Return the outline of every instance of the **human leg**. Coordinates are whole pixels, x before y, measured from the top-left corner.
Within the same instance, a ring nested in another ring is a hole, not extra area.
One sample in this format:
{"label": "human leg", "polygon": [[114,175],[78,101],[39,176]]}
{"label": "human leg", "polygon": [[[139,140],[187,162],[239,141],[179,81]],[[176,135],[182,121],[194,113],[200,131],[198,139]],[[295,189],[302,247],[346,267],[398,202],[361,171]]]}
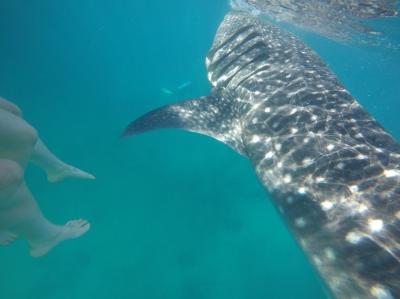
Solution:
{"label": "human leg", "polygon": [[69,177],[83,179],[95,179],[94,176],[77,168],[65,163],[55,156],[40,139],[36,130],[18,115],[21,115],[21,111],[18,107],[4,99],[0,98],[0,157],[17,161],[25,166],[30,159],[35,164],[44,169],[47,174],[49,181],[56,182]]}
{"label": "human leg", "polygon": [[[0,212],[2,208],[9,206],[9,202],[5,201],[16,192],[23,179],[23,170],[20,165],[13,161],[9,160],[0,159]],[[4,246],[10,244],[17,239],[17,235],[8,230],[8,226],[2,223],[0,218],[0,246]]]}
{"label": "human leg", "polygon": [[18,236],[15,234],[7,230],[0,230],[0,246],[6,246],[12,244],[14,241],[18,239]]}
{"label": "human leg", "polygon": [[1,244],[6,245],[11,241],[17,238],[24,239],[28,241],[30,249],[30,254],[34,257],[39,257],[45,255],[53,248],[63,241],[80,237],[90,229],[90,224],[85,220],[72,220],[61,226],[53,224],[44,217],[31,193],[22,178],[21,184],[16,184],[16,190],[9,192],[0,194],[0,237],[5,236]]}
{"label": "human leg", "polygon": [[0,109],[0,157],[3,159],[7,159],[17,161],[22,165],[26,165],[30,158],[34,147],[38,139],[37,131],[25,121],[21,118],[5,110]]}
{"label": "human leg", "polygon": [[54,155],[40,139],[39,139],[35,146],[32,154],[31,161],[36,164],[40,167],[44,169],[50,182],[57,182],[69,177],[71,178],[88,179],[94,179],[96,178],[92,175],[77,168],[67,164],[62,161]]}
{"label": "human leg", "polygon": [[15,115],[16,116],[20,117],[22,116],[22,112],[20,108],[16,105],[8,101],[1,97],[0,98],[0,109],[2,109],[11,113]]}

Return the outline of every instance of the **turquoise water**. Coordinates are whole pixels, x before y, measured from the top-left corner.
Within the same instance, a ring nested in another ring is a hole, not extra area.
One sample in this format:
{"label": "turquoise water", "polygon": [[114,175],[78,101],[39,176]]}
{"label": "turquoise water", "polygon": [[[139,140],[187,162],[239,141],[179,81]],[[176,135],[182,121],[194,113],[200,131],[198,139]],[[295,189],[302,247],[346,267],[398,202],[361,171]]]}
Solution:
{"label": "turquoise water", "polygon": [[[46,216],[59,224],[77,216],[91,220],[92,230],[80,239],[64,243],[44,258],[34,259],[28,255],[26,243],[20,241],[10,247],[0,249],[0,299],[146,298],[211,299],[312,299],[327,298],[322,285],[275,211],[247,161],[222,144],[203,136],[177,131],[161,131],[121,141],[119,135],[130,120],[155,107],[182,99],[207,94],[210,88],[206,78],[204,60],[218,25],[229,8],[225,0],[117,1],[31,1],[14,0],[0,2],[0,95],[16,103],[23,109],[25,118],[36,127],[50,148],[66,161],[94,173],[98,177],[95,182],[70,180],[57,184],[49,184],[40,170],[31,166],[25,175],[29,185]],[[400,137],[399,102],[400,52],[383,48],[373,48],[339,44],[317,36],[297,31],[323,57],[354,96],[396,137]],[[399,39],[400,20],[391,19],[379,24],[391,35]],[[188,81],[193,83],[171,95],[162,92],[162,88],[173,89]]]}

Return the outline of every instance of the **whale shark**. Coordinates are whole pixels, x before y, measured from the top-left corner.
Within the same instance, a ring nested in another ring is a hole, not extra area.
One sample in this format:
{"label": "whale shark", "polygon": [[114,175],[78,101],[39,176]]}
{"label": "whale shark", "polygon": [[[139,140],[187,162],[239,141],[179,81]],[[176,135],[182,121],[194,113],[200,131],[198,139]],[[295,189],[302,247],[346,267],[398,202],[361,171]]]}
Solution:
{"label": "whale shark", "polygon": [[354,98],[345,88],[318,55],[294,35],[247,12],[233,11],[226,15],[217,32],[212,46],[206,58],[208,78],[212,85],[212,90],[209,95],[176,103],[155,109],[131,122],[124,131],[124,136],[135,135],[156,129],[176,128],[207,135],[222,142],[250,160],[258,176],[288,228],[336,299],[385,299],[400,298],[400,146],[395,140]]}

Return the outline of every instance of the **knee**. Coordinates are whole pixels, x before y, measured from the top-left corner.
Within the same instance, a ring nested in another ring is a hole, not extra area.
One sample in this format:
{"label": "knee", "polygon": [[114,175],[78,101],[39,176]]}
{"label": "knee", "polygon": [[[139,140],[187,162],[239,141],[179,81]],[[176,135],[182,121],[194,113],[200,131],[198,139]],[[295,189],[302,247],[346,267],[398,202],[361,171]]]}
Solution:
{"label": "knee", "polygon": [[24,172],[21,166],[17,163],[11,160],[8,160],[0,159],[0,190],[9,189],[7,188],[12,187],[18,185],[22,182],[24,174]]}
{"label": "knee", "polygon": [[22,115],[22,110],[15,104],[8,101],[1,97],[0,98],[0,107],[19,117],[23,116]]}
{"label": "knee", "polygon": [[22,149],[33,149],[33,148],[38,140],[38,133],[36,129],[34,128],[29,124],[23,120],[21,118],[21,121],[15,126],[14,131],[15,141],[17,146]]}
{"label": "knee", "polygon": [[31,149],[36,143],[38,139],[38,134],[35,128],[34,128],[27,122],[23,119],[15,116],[9,113],[5,112],[0,109],[0,146],[7,150],[27,150]]}
{"label": "knee", "polygon": [[28,124],[24,130],[21,136],[28,145],[32,145],[32,148],[36,144],[39,138],[37,130]]}

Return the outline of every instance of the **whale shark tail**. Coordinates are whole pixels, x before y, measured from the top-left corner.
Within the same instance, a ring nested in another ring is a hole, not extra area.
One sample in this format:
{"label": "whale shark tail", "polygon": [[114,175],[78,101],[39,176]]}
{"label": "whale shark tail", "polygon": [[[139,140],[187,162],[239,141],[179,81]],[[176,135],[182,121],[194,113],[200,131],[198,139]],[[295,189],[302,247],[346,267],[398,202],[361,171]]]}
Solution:
{"label": "whale shark tail", "polygon": [[245,155],[241,134],[240,114],[243,106],[237,104],[230,95],[215,90],[211,95],[164,106],[149,112],[130,123],[123,133],[123,137],[140,134],[151,130],[175,128],[198,133],[209,136],[226,144],[242,155]]}

